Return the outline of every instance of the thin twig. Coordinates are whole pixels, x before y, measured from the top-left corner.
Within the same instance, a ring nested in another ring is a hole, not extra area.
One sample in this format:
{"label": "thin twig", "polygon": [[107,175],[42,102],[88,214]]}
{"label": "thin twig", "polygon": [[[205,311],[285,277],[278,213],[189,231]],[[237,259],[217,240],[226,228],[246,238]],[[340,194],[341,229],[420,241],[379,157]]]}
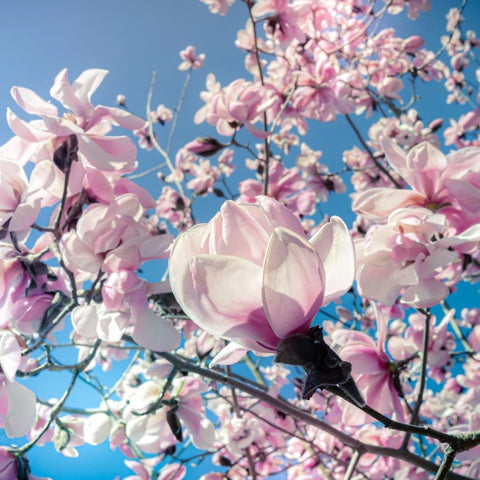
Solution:
{"label": "thin twig", "polygon": [[[413,425],[417,425],[421,406],[423,400],[423,396],[426,384],[426,376],[430,330],[431,313],[429,310],[423,311],[418,310],[425,316],[425,324],[423,336],[422,358],[421,373],[418,396],[415,404],[410,422]],[[408,432],[405,436],[401,448],[407,449],[412,434]]]}
{"label": "thin twig", "polygon": [[[258,36],[256,30],[256,21],[252,13],[252,8],[253,4],[250,0],[246,0],[246,4],[248,8],[249,12],[249,16],[252,23],[252,27],[254,38],[254,46],[255,44],[254,52],[255,58],[258,67],[260,82],[263,87],[265,85],[263,73],[259,53],[260,51],[258,45]],[[264,177],[263,194],[268,196],[269,173],[270,145],[269,137],[264,139],[265,158],[264,163]],[[268,133],[268,126],[267,115],[264,110],[263,115],[264,131]]]}
{"label": "thin twig", "polygon": [[402,188],[401,186],[385,166],[381,164],[375,156],[372,151],[363,138],[360,132],[348,114],[345,114],[345,118],[355,133],[360,142],[367,152],[369,156],[372,160],[376,167],[384,173],[394,185],[397,188]]}

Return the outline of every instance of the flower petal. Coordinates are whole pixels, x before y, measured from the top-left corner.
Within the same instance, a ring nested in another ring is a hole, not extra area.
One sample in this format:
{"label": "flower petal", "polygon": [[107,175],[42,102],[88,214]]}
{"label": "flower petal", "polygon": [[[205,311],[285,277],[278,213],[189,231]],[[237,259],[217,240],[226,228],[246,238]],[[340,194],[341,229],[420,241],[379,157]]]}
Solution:
{"label": "flower petal", "polygon": [[247,353],[247,349],[240,345],[235,342],[229,342],[227,346],[222,349],[210,362],[209,367],[211,368],[215,365],[230,365],[236,363],[242,359],[245,355]]}
{"label": "flower petal", "polygon": [[30,389],[17,382],[7,384],[8,398],[8,411],[5,426],[5,431],[8,437],[20,437],[26,435],[33,426],[36,416],[36,396]]}
{"label": "flower petal", "polygon": [[324,292],[325,276],[321,261],[317,253],[306,239],[287,229],[278,226],[270,237],[264,264],[262,292],[263,304],[272,328],[276,335],[282,339],[293,333],[306,332],[314,316],[322,306]]}
{"label": "flower petal", "polygon": [[8,381],[12,382],[14,380],[16,372],[20,364],[21,358],[21,350],[17,340],[11,332],[3,331],[0,335],[0,366]]}
{"label": "flower petal", "polygon": [[[273,351],[279,341],[271,329],[266,319],[262,304],[261,289],[262,268],[246,260],[237,257],[222,255],[201,255],[194,258],[190,265],[190,275],[186,276],[181,293],[177,290],[175,294],[186,312],[197,325],[214,335],[233,340],[247,348],[262,351]],[[265,348],[259,347],[259,341]]]}
{"label": "flower petal", "polygon": [[318,253],[323,264],[325,275],[325,296],[323,302],[324,306],[332,300],[339,297],[348,291],[351,287],[355,277],[355,253],[351,236],[347,227],[341,218],[333,216],[331,220],[321,227],[317,233],[310,240],[310,242]]}
{"label": "flower petal", "polygon": [[262,264],[264,258],[266,245],[268,241],[268,233],[263,226],[257,220],[258,216],[262,214],[258,205],[242,204],[238,204],[232,201],[227,201],[222,206],[219,215],[216,215],[210,224],[212,228],[209,238],[209,253],[224,255],[233,255],[250,261],[258,265]]}
{"label": "flower petal", "polygon": [[58,116],[58,109],[52,104],[44,100],[33,91],[27,88],[14,86],[10,92],[12,96],[18,105],[29,114],[42,116],[45,115]]}
{"label": "flower petal", "polygon": [[180,334],[171,323],[155,314],[155,313],[147,308],[141,311],[136,318],[136,324],[133,330],[132,336],[136,343],[152,351],[170,351],[178,347],[180,343]]}
{"label": "flower petal", "polygon": [[410,190],[402,190],[384,187],[372,188],[358,194],[353,195],[354,200],[352,206],[353,212],[364,214],[370,217],[375,217],[386,218],[394,210],[411,205],[422,205],[425,201],[425,197],[417,192]]}

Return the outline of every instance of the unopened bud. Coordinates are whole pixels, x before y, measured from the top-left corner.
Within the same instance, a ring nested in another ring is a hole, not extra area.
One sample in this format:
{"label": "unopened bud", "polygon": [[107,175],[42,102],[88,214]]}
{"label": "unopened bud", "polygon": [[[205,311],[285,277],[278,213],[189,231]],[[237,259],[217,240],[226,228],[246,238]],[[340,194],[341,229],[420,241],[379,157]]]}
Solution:
{"label": "unopened bud", "polygon": [[116,101],[117,105],[124,107],[126,104],[126,99],[125,95],[119,94],[118,96],[117,94]]}
{"label": "unopened bud", "polygon": [[196,139],[190,142],[184,146],[185,149],[200,156],[204,157],[208,157],[213,155],[217,153],[221,150],[227,146],[221,143],[213,137],[197,137]]}

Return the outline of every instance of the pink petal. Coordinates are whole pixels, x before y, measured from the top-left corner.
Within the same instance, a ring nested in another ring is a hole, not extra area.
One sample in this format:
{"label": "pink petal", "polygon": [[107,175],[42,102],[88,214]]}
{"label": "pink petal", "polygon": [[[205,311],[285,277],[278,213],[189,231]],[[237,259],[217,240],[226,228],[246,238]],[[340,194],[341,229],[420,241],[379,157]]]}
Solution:
{"label": "pink petal", "polygon": [[460,204],[465,209],[469,212],[476,213],[480,212],[480,189],[465,180],[453,179],[448,179],[444,179],[444,184],[449,191]]}
{"label": "pink petal", "polygon": [[207,224],[198,224],[189,229],[177,238],[174,243],[171,251],[168,270],[172,291],[177,298],[182,299],[185,297],[184,291],[187,284],[191,281],[189,268],[191,259],[201,253],[206,253],[207,249],[201,247],[202,242],[209,229]]}
{"label": "pink petal", "polygon": [[105,136],[88,134],[88,137],[103,151],[115,158],[117,163],[123,163],[128,167],[129,171],[133,171],[137,153],[137,149],[133,141],[128,136]]}
{"label": "pink petal", "polygon": [[390,306],[394,304],[400,292],[401,288],[399,284],[394,280],[390,267],[380,267],[372,265],[366,265],[364,264],[359,267],[357,274],[357,280],[360,294],[366,298],[376,300],[385,305]]}
{"label": "pink petal", "polygon": [[128,327],[130,319],[130,315],[125,312],[120,312],[110,311],[102,309],[102,310],[97,311],[98,316],[97,329],[96,329],[98,337],[108,342],[117,342],[121,340],[126,328]]}
{"label": "pink petal", "polygon": [[60,102],[65,108],[70,110],[77,115],[85,117],[85,107],[83,103],[75,94],[69,82],[67,70],[65,67],[55,78],[54,83],[50,90],[50,96]]}
{"label": "pink petal", "polygon": [[109,154],[87,135],[78,135],[77,137],[79,146],[79,150],[86,158],[91,165],[104,171],[110,171],[121,170],[128,166],[129,161],[123,161],[116,156]]}
{"label": "pink petal", "polygon": [[260,139],[264,139],[270,136],[273,133],[268,131],[262,130],[258,128],[250,122],[246,122],[244,125],[249,132],[250,133],[255,137]]}
{"label": "pink petal", "polygon": [[98,308],[94,305],[83,305],[75,308],[71,314],[72,322],[75,331],[82,336],[88,339],[97,339]]}
{"label": "pink petal", "polygon": [[156,236],[149,238],[143,242],[138,246],[142,260],[142,261],[146,261],[151,259],[168,258],[169,254],[168,250],[173,240],[173,235],[169,234],[160,234]]}
{"label": "pink petal", "polygon": [[342,346],[347,345],[351,343],[359,343],[364,344],[372,350],[376,350],[377,348],[376,342],[365,333],[353,330],[339,329],[341,330],[334,330],[332,333],[332,340]]}
{"label": "pink petal", "polygon": [[[190,265],[190,275],[186,275],[181,289],[174,289],[174,293],[186,312],[196,324],[211,334],[232,340],[252,350],[267,351],[273,351],[279,341],[273,333],[265,315],[262,304],[261,289],[262,268],[249,261],[237,257],[222,255],[201,255],[194,258]],[[259,342],[270,350],[261,349]]]}
{"label": "pink petal", "polygon": [[331,220],[321,227],[317,233],[310,240],[310,242],[316,250],[320,257],[325,271],[325,296],[323,302],[324,306],[332,300],[339,297],[348,291],[352,286],[355,276],[355,253],[351,236],[348,229],[343,220],[338,217],[332,217]]}
{"label": "pink petal", "polygon": [[119,108],[100,106],[96,107],[94,112],[89,121],[89,129],[100,121],[104,119],[110,120],[114,123],[125,129],[132,130],[143,129],[146,125],[146,121],[143,119],[131,113]]}
{"label": "pink petal", "polygon": [[116,196],[118,196],[127,193],[131,193],[135,194],[138,198],[143,208],[147,209],[154,208],[156,204],[155,200],[146,189],[145,189],[127,178],[123,177],[116,181],[113,187],[113,190]]}
{"label": "pink petal", "polygon": [[351,363],[352,365],[352,370],[354,374],[371,374],[384,373],[388,372],[388,368],[386,364],[380,356],[377,348],[373,349],[368,345],[360,343],[350,343],[341,348],[339,353],[342,359]]}
{"label": "pink petal", "polygon": [[307,331],[313,318],[322,305],[324,293],[325,276],[319,256],[306,239],[284,228],[279,227],[275,229],[270,238],[264,264],[262,294],[264,307],[273,330],[278,337],[285,338],[291,333]]}
{"label": "pink petal", "polygon": [[132,336],[136,343],[152,351],[170,351],[178,347],[180,343],[180,334],[171,323],[155,314],[156,313],[146,308],[136,317],[136,324],[133,330]]}
{"label": "pink petal", "polygon": [[91,97],[93,93],[97,90],[99,86],[103,81],[105,77],[108,73],[108,70],[98,69],[87,69],[80,74],[75,80],[72,84],[71,88],[76,97],[83,103],[90,103]]}
{"label": "pink petal", "polygon": [[221,207],[220,214],[215,216],[211,223],[212,228],[209,238],[209,253],[223,255],[233,255],[250,261],[258,265],[262,265],[265,254],[265,251],[268,240],[268,234],[262,224],[257,221],[258,216],[262,214],[258,205],[240,204],[231,201],[227,201]]}
{"label": "pink petal", "polygon": [[181,403],[176,413],[185,425],[190,435],[193,444],[200,450],[207,450],[213,447],[215,436],[215,430],[212,422],[201,413],[190,409]]}
{"label": "pink petal", "polygon": [[178,464],[170,464],[163,467],[158,476],[157,480],[182,480],[186,473],[186,469],[184,465]]}
{"label": "pink petal", "polygon": [[37,199],[37,201],[33,203],[25,203],[18,205],[12,218],[9,227],[9,231],[21,231],[27,229],[34,223],[37,218],[40,211],[40,199]]}
{"label": "pink petal", "polygon": [[57,136],[68,136],[73,133],[78,134],[82,134],[84,133],[83,129],[70,120],[65,118],[48,117],[44,117],[43,121],[47,130],[53,134]]}
{"label": "pink petal", "polygon": [[63,247],[64,245],[64,252],[68,264],[76,270],[79,269],[91,273],[96,273],[103,266],[103,257],[99,254],[95,254],[89,246],[80,239],[75,231],[72,231],[64,237]]}
{"label": "pink petal", "polygon": [[282,226],[296,233],[301,236],[304,236],[304,231],[298,218],[289,209],[279,202],[271,197],[262,195],[256,197],[257,202],[263,211],[263,218],[268,222],[269,228],[267,231],[269,235],[276,226]]}
{"label": "pink petal", "polygon": [[248,350],[242,346],[234,342],[230,342],[227,346],[222,349],[210,362],[209,367],[211,368],[215,365],[230,365],[238,362],[244,357]]}
{"label": "pink petal", "polygon": [[14,380],[16,372],[20,364],[21,358],[21,350],[17,340],[13,334],[7,331],[0,332],[0,366],[8,381],[12,382]]}
{"label": "pink petal", "polygon": [[379,309],[375,303],[371,303],[371,306],[374,313],[377,324],[377,329],[378,343],[379,347],[382,352],[384,351],[387,334],[387,324],[388,322],[384,311]]}
{"label": "pink petal", "polygon": [[383,137],[379,140],[384,151],[389,164],[406,180],[410,173],[407,167],[406,158],[406,154],[391,138],[387,137]]}
{"label": "pink petal", "polygon": [[21,437],[27,434],[33,426],[36,416],[36,395],[29,389],[17,382],[7,384],[8,398],[8,411],[5,426],[5,431],[8,437]]}
{"label": "pink petal", "polygon": [[112,420],[107,414],[103,413],[97,413],[92,415],[91,415],[85,420],[84,427],[84,441],[89,444],[94,445],[98,445],[104,442],[108,437],[112,428],[113,424]]}
{"label": "pink petal", "polygon": [[408,190],[379,187],[377,188],[372,188],[358,194],[354,194],[354,199],[352,209],[357,213],[361,213],[370,216],[384,218],[388,217],[392,211],[406,206],[415,205],[422,205],[426,202],[424,196],[412,190]]}
{"label": "pink petal", "polygon": [[420,284],[408,287],[404,292],[401,298],[401,302],[417,308],[428,308],[434,306],[447,297],[450,292],[448,287],[440,281],[433,278],[431,279],[422,280]]}
{"label": "pink petal", "polygon": [[46,132],[37,128],[29,123],[23,121],[14,113],[7,107],[7,122],[10,128],[14,134],[26,141],[31,142],[41,142],[45,141],[49,139],[53,136],[51,132]]}
{"label": "pink petal", "polygon": [[52,104],[44,100],[33,91],[27,88],[14,86],[11,90],[11,95],[19,106],[29,114],[43,116],[43,115],[58,116],[58,109]]}

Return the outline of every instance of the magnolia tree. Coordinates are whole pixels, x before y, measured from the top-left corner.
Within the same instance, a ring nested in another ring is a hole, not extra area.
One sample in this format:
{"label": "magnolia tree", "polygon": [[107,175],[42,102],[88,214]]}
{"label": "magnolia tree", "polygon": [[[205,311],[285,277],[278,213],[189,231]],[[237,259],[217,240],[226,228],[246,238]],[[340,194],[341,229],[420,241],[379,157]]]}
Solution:
{"label": "magnolia tree", "polygon": [[[25,85],[11,88],[12,99],[34,120],[27,121],[8,109],[7,119],[14,136],[0,148],[0,423],[11,442],[0,447],[0,477],[5,480],[34,478],[28,459],[29,450],[52,442],[60,455],[77,457],[83,444],[107,443],[124,454],[132,479],[201,480],[280,478],[323,479],[479,479],[480,470],[480,309],[458,305],[459,292],[480,277],[480,150],[479,40],[462,26],[468,2],[449,9],[439,51],[429,50],[421,36],[400,37],[384,24],[404,9],[412,21],[430,9],[430,0],[239,0],[247,23],[237,34],[236,47],[245,53],[245,76],[222,86],[210,72],[194,122],[210,130],[211,136],[183,138],[184,148],[172,151],[172,139],[191,75],[204,66],[205,57],[190,46],[180,53],[187,80],[177,107],[152,106],[153,80],[145,119],[130,113],[123,95],[118,95],[116,108],[93,104],[92,96],[108,72],[91,68],[71,82],[65,68],[55,77],[48,102]],[[307,144],[309,127],[342,118],[352,130],[350,138],[316,139],[315,144],[342,143],[343,156],[322,164],[320,152]],[[430,118],[416,91],[433,82],[446,89],[445,118]],[[30,377],[53,379],[60,372],[70,380],[61,398],[37,396]],[[328,214],[327,200],[332,193],[350,195],[353,223]],[[68,401],[81,382],[97,400],[95,408],[74,408]],[[136,143],[160,158],[155,171],[137,171]],[[194,218],[207,205],[204,196],[220,207],[206,224]],[[203,0],[213,13],[224,15],[234,0]],[[157,191],[148,192],[134,181],[144,175],[158,175]],[[99,382],[95,372],[112,369],[120,374],[109,384]],[[156,261],[156,275],[142,276],[145,262]],[[169,129],[169,141],[162,145],[158,129]],[[124,129],[124,136],[112,136],[113,127]]]}

